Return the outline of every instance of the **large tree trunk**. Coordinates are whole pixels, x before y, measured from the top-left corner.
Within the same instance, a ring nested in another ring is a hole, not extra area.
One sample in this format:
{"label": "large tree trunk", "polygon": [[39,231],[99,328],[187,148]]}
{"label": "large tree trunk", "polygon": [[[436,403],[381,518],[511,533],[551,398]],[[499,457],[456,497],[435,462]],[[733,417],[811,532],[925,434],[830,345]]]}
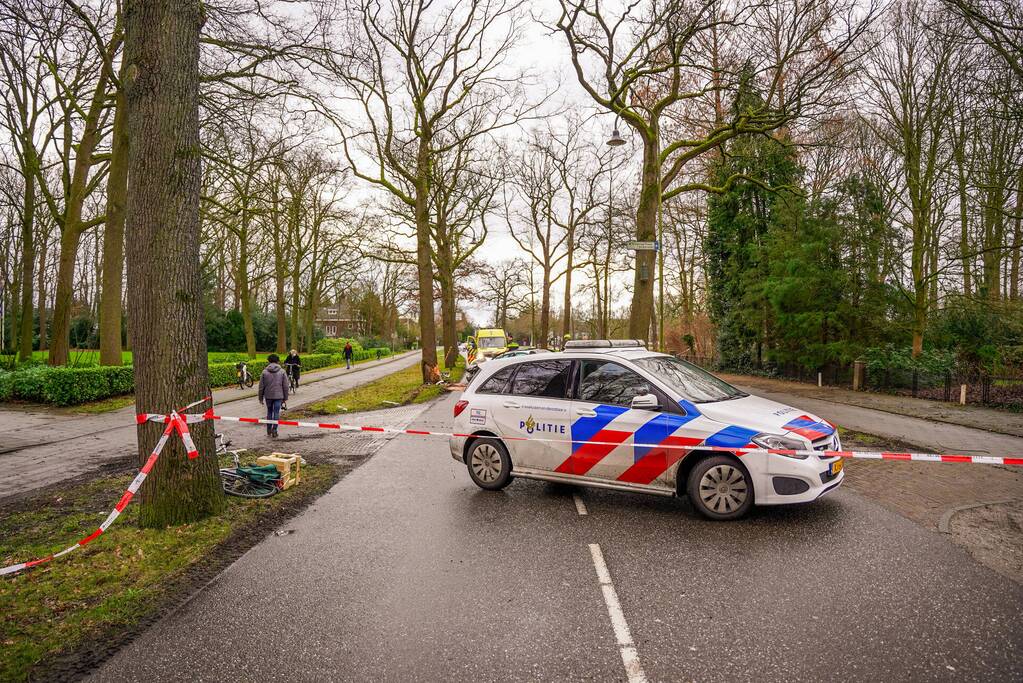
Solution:
{"label": "large tree trunk", "polygon": [[457,314],[456,309],[454,281],[449,277],[443,277],[441,283],[441,290],[442,334],[442,338],[444,350],[444,358],[445,368],[452,369],[458,358],[458,334],[456,320]]}
{"label": "large tree trunk", "polygon": [[[654,132],[644,143],[641,189],[636,219],[636,239],[642,241],[652,241],[656,239],[657,218],[661,199],[658,135]],[[629,321],[629,334],[631,338],[647,340],[649,338],[654,289],[655,251],[640,250],[635,253],[635,265],[632,302]]]}
{"label": "large tree trunk", "polygon": [[31,170],[37,162],[33,144],[23,144],[25,158],[26,173],[24,179],[24,191],[22,221],[22,274],[20,312],[21,313],[18,344],[19,360],[26,361],[32,357],[33,321],[32,297],[33,293],[33,273],[35,265],[36,252],[34,239],[35,221],[35,171]]}
{"label": "large tree trunk", "polygon": [[415,186],[415,215],[417,239],[417,256],[419,303],[419,314],[421,349],[421,370],[424,383],[434,382],[439,374],[436,349],[437,342],[434,312],[433,278],[433,269],[429,212],[429,195],[430,157],[428,137],[425,132],[421,132],[417,163],[418,175]]}
{"label": "large tree trunk", "polygon": [[103,252],[103,275],[99,321],[100,329],[100,365],[122,365],[121,313],[122,299],[122,284],[124,260],[124,230],[128,169],[128,138],[125,101],[123,89],[118,89],[115,100],[115,112],[112,135],[112,148],[107,190],[107,215],[104,233]]}
{"label": "large tree trunk", "polygon": [[[130,141],[127,244],[128,307],[133,332],[136,406],[139,412],[164,413],[203,397],[209,391],[206,346],[203,318],[199,245],[200,145],[198,135],[199,33],[204,14],[199,0],[127,0],[125,11],[127,34],[125,80]],[[224,500],[213,441],[212,422],[194,423],[191,430],[201,457],[188,461],[179,437],[171,437],[142,489],[141,525],[155,527],[191,522],[222,510]],[[164,426],[150,422],[138,426],[139,460],[144,463]]]}

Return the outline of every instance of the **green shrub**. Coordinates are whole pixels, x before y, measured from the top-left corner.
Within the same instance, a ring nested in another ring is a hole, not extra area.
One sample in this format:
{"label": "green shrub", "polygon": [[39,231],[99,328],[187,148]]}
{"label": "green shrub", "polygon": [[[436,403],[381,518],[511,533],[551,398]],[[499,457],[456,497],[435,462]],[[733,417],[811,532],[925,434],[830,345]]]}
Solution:
{"label": "green shrub", "polygon": [[12,373],[6,372],[0,372],[0,401],[7,401],[11,399],[13,394],[13,380],[11,376]]}
{"label": "green shrub", "polygon": [[315,349],[318,354],[338,354],[342,352],[346,343],[352,343],[353,351],[357,353],[364,349],[358,340],[353,338],[325,338],[318,341],[315,346]]}
{"label": "green shrub", "polygon": [[41,402],[45,402],[44,385],[46,374],[52,369],[47,366],[34,366],[11,372],[12,388],[12,397],[19,400]]}
{"label": "green shrub", "polygon": [[81,368],[63,367],[48,368],[44,381],[44,397],[46,402],[62,406],[73,405],[105,398],[111,396],[110,371],[120,369],[107,367],[85,367]]}

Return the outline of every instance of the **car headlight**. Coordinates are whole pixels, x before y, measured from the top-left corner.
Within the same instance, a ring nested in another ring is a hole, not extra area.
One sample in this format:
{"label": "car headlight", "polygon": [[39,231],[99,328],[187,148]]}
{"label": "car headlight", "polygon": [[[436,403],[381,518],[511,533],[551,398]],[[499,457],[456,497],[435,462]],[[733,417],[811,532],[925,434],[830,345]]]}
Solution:
{"label": "car headlight", "polygon": [[[808,449],[806,444],[801,441],[781,435],[765,433],[761,433],[753,437],[751,441],[761,447],[774,450],[800,451]],[[779,453],[777,454],[796,459],[808,459],[808,454],[788,453]]]}

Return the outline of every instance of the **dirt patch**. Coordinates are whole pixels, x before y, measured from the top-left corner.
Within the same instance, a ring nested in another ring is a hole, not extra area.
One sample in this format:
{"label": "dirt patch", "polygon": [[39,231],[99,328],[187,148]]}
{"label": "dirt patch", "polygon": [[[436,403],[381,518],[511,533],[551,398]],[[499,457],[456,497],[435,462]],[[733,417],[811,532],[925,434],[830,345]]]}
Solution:
{"label": "dirt patch", "polygon": [[1023,499],[1008,503],[989,505],[956,512],[951,520],[949,530],[954,541],[958,544],[968,548],[979,561],[1018,583],[1023,583]]}

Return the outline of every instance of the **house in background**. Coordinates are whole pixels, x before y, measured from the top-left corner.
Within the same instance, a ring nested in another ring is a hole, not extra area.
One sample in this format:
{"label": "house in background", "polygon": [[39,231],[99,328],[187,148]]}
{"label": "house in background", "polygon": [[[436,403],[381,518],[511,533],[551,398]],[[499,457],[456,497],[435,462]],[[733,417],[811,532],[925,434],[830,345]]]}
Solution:
{"label": "house in background", "polygon": [[340,301],[328,304],[320,309],[319,314],[315,322],[323,330],[325,335],[330,338],[344,337],[344,338],[365,336],[367,334],[368,324],[364,315],[360,312],[350,308],[347,303]]}

